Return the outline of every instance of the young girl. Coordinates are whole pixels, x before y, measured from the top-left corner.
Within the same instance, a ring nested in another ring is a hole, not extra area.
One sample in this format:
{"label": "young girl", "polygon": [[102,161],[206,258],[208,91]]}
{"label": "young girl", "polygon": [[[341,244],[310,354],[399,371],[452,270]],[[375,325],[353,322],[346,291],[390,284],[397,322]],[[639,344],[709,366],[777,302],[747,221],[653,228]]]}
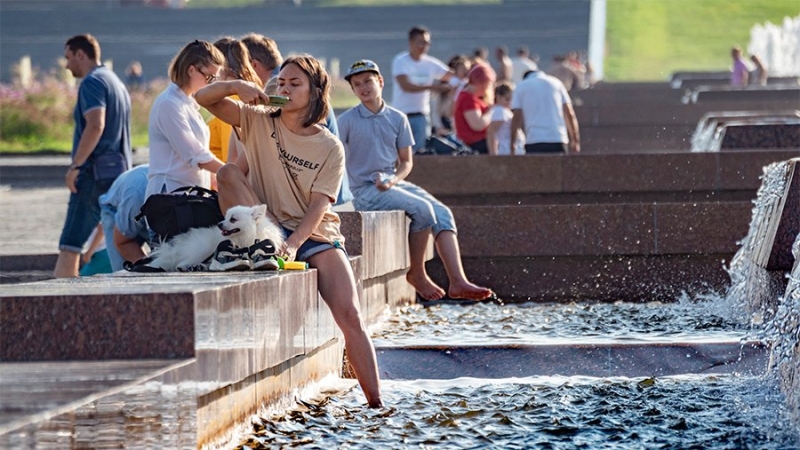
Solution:
{"label": "young girl", "polygon": [[[331,208],[344,175],[344,150],[341,142],[319,123],[327,117],[329,106],[330,79],[318,61],[307,54],[289,58],[282,64],[278,79],[278,94],[289,98],[289,102],[273,113],[256,104],[268,102],[269,98],[258,85],[240,80],[224,81],[207,86],[196,94],[197,101],[213,114],[233,126],[241,127],[241,137],[246,153],[239,155],[235,163],[226,164],[218,173],[220,207],[225,211],[233,205],[255,205],[265,203],[289,236],[279,252],[291,260],[304,260],[317,269],[319,291],[344,334],[347,353],[370,407],[382,406],[375,352],[360,314],[355,278],[343,247],[343,238],[339,230],[340,218]],[[244,103],[229,99],[236,94]]]}
{"label": "young girl", "polygon": [[513,113],[510,108],[510,105],[513,92],[513,86],[508,82],[499,82],[494,90],[495,104],[491,110],[491,121],[487,129],[487,142],[488,150],[490,155],[501,155],[524,154],[524,150],[522,147],[522,136],[519,135],[512,140],[511,135],[511,121],[513,117]]}
{"label": "young girl", "polygon": [[220,51],[208,42],[196,40],[184,47],[175,57],[170,64],[169,73],[172,83],[156,98],[150,111],[149,124],[149,170],[146,197],[156,193],[170,192],[182,186],[200,186],[206,188],[212,187],[212,176],[224,163],[209,151],[209,129],[199,111],[199,107],[193,96],[198,89],[216,80],[226,61]]}

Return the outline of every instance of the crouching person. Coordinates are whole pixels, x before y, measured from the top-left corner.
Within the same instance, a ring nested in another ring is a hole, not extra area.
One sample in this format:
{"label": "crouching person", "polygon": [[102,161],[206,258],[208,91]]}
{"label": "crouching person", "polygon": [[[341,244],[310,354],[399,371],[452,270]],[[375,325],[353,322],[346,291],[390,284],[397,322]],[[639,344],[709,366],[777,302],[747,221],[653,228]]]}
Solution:
{"label": "crouching person", "polygon": [[148,182],[148,165],[141,165],[125,172],[116,179],[107,193],[101,196],[99,200],[101,211],[101,221],[105,235],[106,246],[112,270],[116,272],[123,269],[126,261],[133,263],[140,260],[146,256],[143,246],[148,240],[149,235],[146,225],[143,220],[136,220],[145,199],[145,193]]}

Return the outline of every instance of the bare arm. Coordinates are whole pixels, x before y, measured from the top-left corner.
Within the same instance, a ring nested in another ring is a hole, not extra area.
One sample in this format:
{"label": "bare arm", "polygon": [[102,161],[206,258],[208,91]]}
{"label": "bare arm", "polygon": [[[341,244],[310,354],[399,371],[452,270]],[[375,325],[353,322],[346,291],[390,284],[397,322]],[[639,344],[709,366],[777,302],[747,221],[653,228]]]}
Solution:
{"label": "bare arm", "polygon": [[580,153],[580,138],[578,122],[573,108],[570,103],[564,103],[562,107],[567,128],[569,141],[569,150],[575,153]]}
{"label": "bare arm", "polygon": [[233,80],[229,81],[219,81],[206,86],[195,93],[195,98],[197,102],[211,113],[225,122],[233,126],[240,126],[240,112],[238,103],[228,97],[232,95],[237,95],[244,103],[253,104],[260,102],[268,103],[270,97],[254,84],[240,80]]}
{"label": "bare arm", "polygon": [[127,261],[135,262],[145,257],[145,255],[141,245],[136,238],[130,238],[121,233],[115,225],[113,232],[113,242],[122,257]]}
{"label": "bare arm", "polygon": [[468,110],[463,113],[466,121],[468,125],[472,130],[477,131],[481,131],[486,129],[489,125],[491,121],[491,109],[487,109],[485,113],[481,114],[479,110],[475,109],[476,110]]}
{"label": "bare arm", "polygon": [[81,258],[84,263],[88,263],[101,244],[105,242],[105,238],[102,226],[99,222],[91,236],[91,239],[88,247],[85,253],[83,253]]}
{"label": "bare arm", "polygon": [[[66,185],[72,193],[76,193],[77,189],[75,185],[79,171],[71,168],[84,165],[95,149],[100,140],[105,127],[105,113],[106,109],[102,107],[98,107],[87,112],[84,116],[86,124],[82,134],[70,168],[65,175],[65,181]],[[80,170],[91,170],[85,167]]]}
{"label": "bare arm", "polygon": [[442,93],[450,90],[450,86],[440,81],[447,81],[452,77],[452,73],[449,72],[444,75],[441,80],[437,80],[428,85],[417,85],[412,83],[405,74],[396,76],[395,79],[400,86],[404,91],[413,93],[422,92],[429,90]]}
{"label": "bare arm", "polygon": [[488,152],[491,155],[498,155],[499,145],[498,132],[503,122],[499,121],[494,121],[489,124],[487,131],[487,138],[486,136]]}
{"label": "bare arm", "polygon": [[511,132],[512,140],[519,135],[524,136],[524,131],[523,127],[524,121],[524,117],[523,113],[521,109],[513,109],[513,116],[511,126]]}
{"label": "bare arm", "polygon": [[287,257],[290,261],[295,259],[297,250],[311,235],[317,228],[322,221],[324,214],[333,200],[325,194],[312,192],[309,207],[303,219],[297,228],[286,241],[281,249],[280,253]]}
{"label": "bare arm", "polygon": [[399,149],[398,152],[398,164],[396,172],[395,177],[397,181],[401,181],[405,179],[410,173],[413,167],[413,152],[411,146],[407,146]]}

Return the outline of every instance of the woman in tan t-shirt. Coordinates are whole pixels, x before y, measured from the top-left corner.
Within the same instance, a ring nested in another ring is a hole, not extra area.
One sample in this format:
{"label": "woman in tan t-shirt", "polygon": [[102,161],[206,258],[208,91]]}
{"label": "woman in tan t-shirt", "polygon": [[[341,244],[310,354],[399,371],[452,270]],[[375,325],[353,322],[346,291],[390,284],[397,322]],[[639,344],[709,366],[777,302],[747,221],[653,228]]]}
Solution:
{"label": "woman in tan t-shirt", "polygon": [[[375,352],[360,314],[355,278],[343,247],[343,239],[339,231],[339,217],[332,210],[344,172],[344,152],[341,142],[319,123],[327,117],[329,106],[330,79],[318,61],[307,54],[285,59],[278,76],[278,94],[290,98],[277,112],[258,105],[269,101],[269,97],[256,85],[240,80],[223,81],[210,85],[196,94],[197,102],[225,122],[242,129],[241,138],[247,153],[239,155],[236,162],[227,164],[218,172],[219,202],[223,211],[235,205],[253,206],[264,203],[289,235],[284,246],[277,251],[291,260],[306,260],[310,266],[317,269],[319,290],[344,334],[347,353],[369,405],[373,407],[382,406]],[[238,95],[242,102],[229,99],[233,95]]]}

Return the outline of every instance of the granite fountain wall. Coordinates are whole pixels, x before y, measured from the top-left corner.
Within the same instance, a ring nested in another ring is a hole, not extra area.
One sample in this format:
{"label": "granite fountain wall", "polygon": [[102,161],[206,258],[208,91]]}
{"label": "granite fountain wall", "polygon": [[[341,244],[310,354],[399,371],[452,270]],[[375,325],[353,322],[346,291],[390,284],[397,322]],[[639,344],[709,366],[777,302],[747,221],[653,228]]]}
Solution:
{"label": "granite fountain wall", "polygon": [[[4,286],[0,302],[0,448],[72,448],[138,446],[161,448],[193,448],[219,438],[259,408],[287,397],[295,389],[325,375],[342,373],[343,338],[317,291],[315,270],[293,272],[237,273],[116,274],[69,280],[55,280]],[[408,259],[406,246],[407,220],[401,212],[342,213],[344,233],[361,294],[361,307],[368,324],[376,324],[387,308],[414,302],[414,292],[405,281]]]}
{"label": "granite fountain wall", "polygon": [[[765,165],[797,156],[798,150],[706,153],[674,153],[627,155],[559,155],[451,158],[434,156],[417,158],[410,179],[451,205],[457,222],[466,272],[474,281],[492,287],[504,301],[621,300],[673,300],[683,292],[723,291],[730,283],[726,268],[738,248],[737,242],[747,235],[752,204]],[[436,258],[427,264],[437,282],[444,283],[447,277]]]}

